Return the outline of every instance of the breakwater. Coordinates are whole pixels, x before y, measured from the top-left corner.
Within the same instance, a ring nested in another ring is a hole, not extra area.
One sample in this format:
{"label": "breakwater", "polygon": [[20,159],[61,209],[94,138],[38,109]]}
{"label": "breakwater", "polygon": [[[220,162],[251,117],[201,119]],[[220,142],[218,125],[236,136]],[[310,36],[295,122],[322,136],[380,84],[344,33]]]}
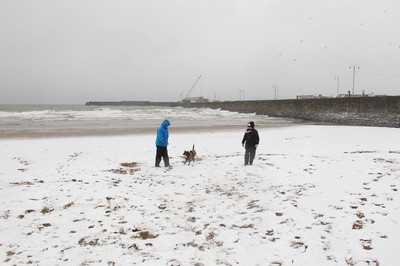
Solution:
{"label": "breakwater", "polygon": [[[153,105],[160,106],[209,108],[246,113],[253,113],[275,117],[293,118],[308,121],[351,125],[389,127],[400,128],[400,96],[381,96],[379,97],[352,97],[340,98],[306,99],[275,100],[241,101],[213,102],[197,103],[163,102],[140,102],[141,105]],[[94,101],[88,105],[96,105]],[[132,106],[134,102],[130,102]]]}

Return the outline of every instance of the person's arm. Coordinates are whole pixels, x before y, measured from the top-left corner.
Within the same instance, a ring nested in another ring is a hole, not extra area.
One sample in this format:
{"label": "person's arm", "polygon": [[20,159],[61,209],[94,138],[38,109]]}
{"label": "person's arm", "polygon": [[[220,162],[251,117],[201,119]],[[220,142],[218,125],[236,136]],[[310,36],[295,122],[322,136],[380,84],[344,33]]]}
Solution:
{"label": "person's arm", "polygon": [[167,129],[163,129],[163,133],[162,131],[163,135],[163,141],[166,147],[167,145],[168,147],[168,134]]}
{"label": "person's arm", "polygon": [[260,140],[259,137],[258,131],[256,131],[256,144],[258,145]]}
{"label": "person's arm", "polygon": [[257,129],[255,132],[255,148],[257,148],[259,144],[259,135]]}
{"label": "person's arm", "polygon": [[163,128],[159,128],[158,131],[158,136],[160,143],[161,146],[167,146],[168,140],[166,138],[166,133],[164,129]]}

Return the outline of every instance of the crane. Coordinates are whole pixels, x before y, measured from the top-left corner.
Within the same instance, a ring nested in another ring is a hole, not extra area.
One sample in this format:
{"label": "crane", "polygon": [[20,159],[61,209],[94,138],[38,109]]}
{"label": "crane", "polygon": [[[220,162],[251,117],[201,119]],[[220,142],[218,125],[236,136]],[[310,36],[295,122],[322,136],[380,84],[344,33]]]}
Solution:
{"label": "crane", "polygon": [[201,73],[200,75],[193,84],[186,95],[184,99],[187,99],[190,95],[193,90],[198,82],[202,76]]}

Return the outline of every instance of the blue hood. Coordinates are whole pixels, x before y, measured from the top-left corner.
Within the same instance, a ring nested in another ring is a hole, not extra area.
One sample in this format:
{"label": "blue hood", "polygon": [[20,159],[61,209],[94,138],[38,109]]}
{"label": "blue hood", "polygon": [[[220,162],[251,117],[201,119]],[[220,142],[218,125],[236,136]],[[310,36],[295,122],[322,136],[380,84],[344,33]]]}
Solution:
{"label": "blue hood", "polygon": [[170,120],[164,120],[162,123],[162,127],[166,128],[171,125],[169,121]]}

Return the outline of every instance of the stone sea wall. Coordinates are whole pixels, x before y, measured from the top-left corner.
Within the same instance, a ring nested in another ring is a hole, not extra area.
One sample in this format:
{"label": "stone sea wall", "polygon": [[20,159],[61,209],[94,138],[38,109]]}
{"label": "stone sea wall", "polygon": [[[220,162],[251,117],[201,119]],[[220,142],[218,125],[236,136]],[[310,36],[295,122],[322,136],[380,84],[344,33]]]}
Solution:
{"label": "stone sea wall", "polygon": [[389,127],[400,128],[400,96],[381,96],[377,97],[357,97],[335,98],[309,99],[273,100],[247,101],[210,102],[202,103],[159,102],[139,101],[103,102],[89,102],[85,105],[128,105],[151,106],[161,106],[210,108],[245,113],[253,113],[275,117],[279,117],[299,119],[307,121],[339,124],[365,126]]}
{"label": "stone sea wall", "polygon": [[271,116],[272,117],[282,117],[300,119],[308,121],[334,123],[339,124],[369,126],[390,127],[400,128],[400,96],[385,96],[383,97],[351,97],[341,98],[309,99],[278,100],[250,101],[219,102],[179,104],[179,106],[190,107],[196,107],[219,108],[223,110],[234,111],[244,113],[253,113]]}

